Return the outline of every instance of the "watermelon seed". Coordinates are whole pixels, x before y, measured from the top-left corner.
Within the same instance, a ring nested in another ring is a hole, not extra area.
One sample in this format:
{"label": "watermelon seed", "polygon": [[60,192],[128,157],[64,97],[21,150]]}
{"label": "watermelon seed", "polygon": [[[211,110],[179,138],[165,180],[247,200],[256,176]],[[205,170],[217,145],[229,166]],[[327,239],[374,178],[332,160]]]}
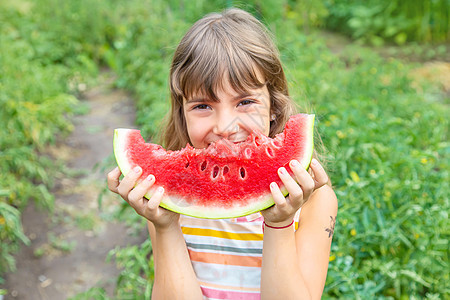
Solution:
{"label": "watermelon seed", "polygon": [[204,161],[203,162],[201,165],[201,171],[204,171],[206,169],[207,163],[208,162]]}
{"label": "watermelon seed", "polygon": [[254,143],[257,145],[255,146],[260,146],[262,143],[261,138],[257,136],[256,136],[254,140]]}
{"label": "watermelon seed", "polygon": [[278,149],[282,147],[282,142],[278,139],[273,139],[270,143],[276,148]]}
{"label": "watermelon seed", "polygon": [[268,147],[267,146],[266,151],[267,155],[270,157],[274,157],[274,153],[272,148]]}
{"label": "watermelon seed", "polygon": [[242,179],[244,179],[246,174],[245,169],[246,168],[242,167],[240,169],[240,175]]}
{"label": "watermelon seed", "polygon": [[186,170],[189,166],[189,161],[188,161],[185,166]]}
{"label": "watermelon seed", "polygon": [[251,159],[252,153],[251,149],[247,148],[244,150],[244,155],[247,159]]}
{"label": "watermelon seed", "polygon": [[219,172],[219,170],[220,170],[218,166],[214,166],[213,171],[213,178],[216,178],[218,176]]}
{"label": "watermelon seed", "polygon": [[228,166],[224,166],[222,173],[224,175],[228,173],[229,169],[229,167]]}

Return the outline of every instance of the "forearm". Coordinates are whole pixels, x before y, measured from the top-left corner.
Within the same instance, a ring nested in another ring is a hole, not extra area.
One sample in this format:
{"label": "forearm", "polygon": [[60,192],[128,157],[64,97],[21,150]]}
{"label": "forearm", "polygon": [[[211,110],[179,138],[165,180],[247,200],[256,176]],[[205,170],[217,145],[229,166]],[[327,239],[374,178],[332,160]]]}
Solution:
{"label": "forearm", "polygon": [[155,240],[153,252],[155,265],[155,280],[153,290],[152,299],[202,299],[200,287],[191,263],[189,257],[185,242],[182,235],[180,226],[174,226],[168,230],[155,230]]}
{"label": "forearm", "polygon": [[284,229],[273,229],[265,227],[263,246],[262,273],[261,274],[261,299],[310,299],[310,293],[299,267],[298,258],[296,251],[295,235],[292,226]]}

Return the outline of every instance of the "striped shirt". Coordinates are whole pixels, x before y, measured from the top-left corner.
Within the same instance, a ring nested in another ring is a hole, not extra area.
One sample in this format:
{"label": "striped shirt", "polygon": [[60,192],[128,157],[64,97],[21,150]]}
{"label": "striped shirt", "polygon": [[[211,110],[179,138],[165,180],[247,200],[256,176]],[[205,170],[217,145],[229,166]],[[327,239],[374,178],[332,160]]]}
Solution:
{"label": "striped shirt", "polygon": [[[201,219],[180,215],[180,223],[191,261],[205,299],[260,299],[260,287],[263,239],[262,225],[264,220],[261,213],[255,213],[248,216],[231,219]],[[295,216],[295,229],[298,228],[300,209]]]}

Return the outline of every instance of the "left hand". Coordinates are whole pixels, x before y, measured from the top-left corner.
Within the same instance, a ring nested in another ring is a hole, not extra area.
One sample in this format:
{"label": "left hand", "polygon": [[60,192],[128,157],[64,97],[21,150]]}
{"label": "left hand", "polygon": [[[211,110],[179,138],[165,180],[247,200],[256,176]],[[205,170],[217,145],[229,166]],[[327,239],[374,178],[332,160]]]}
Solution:
{"label": "left hand", "polygon": [[314,191],[319,188],[328,183],[329,179],[324,169],[316,159],[313,159],[310,166],[309,172],[295,160],[292,160],[289,165],[296,179],[296,180],[288,173],[284,167],[280,168],[278,172],[280,178],[288,192],[290,196],[284,197],[279,187],[276,183],[272,183],[270,187],[273,199],[274,199],[275,205],[261,211],[266,224],[277,227],[285,226],[291,223],[296,213],[309,198]]}

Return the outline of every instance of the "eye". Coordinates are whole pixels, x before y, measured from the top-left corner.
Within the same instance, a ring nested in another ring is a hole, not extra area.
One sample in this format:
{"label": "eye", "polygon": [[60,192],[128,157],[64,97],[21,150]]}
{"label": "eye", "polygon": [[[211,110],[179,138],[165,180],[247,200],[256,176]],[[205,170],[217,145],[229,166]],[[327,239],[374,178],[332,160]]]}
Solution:
{"label": "eye", "polygon": [[246,100],[241,100],[243,101],[239,102],[238,106],[243,105],[241,106],[249,105],[255,103],[255,101],[250,99],[244,99]]}
{"label": "eye", "polygon": [[210,106],[206,104],[200,104],[195,106],[191,109],[196,110],[205,110],[209,108],[210,108]]}

